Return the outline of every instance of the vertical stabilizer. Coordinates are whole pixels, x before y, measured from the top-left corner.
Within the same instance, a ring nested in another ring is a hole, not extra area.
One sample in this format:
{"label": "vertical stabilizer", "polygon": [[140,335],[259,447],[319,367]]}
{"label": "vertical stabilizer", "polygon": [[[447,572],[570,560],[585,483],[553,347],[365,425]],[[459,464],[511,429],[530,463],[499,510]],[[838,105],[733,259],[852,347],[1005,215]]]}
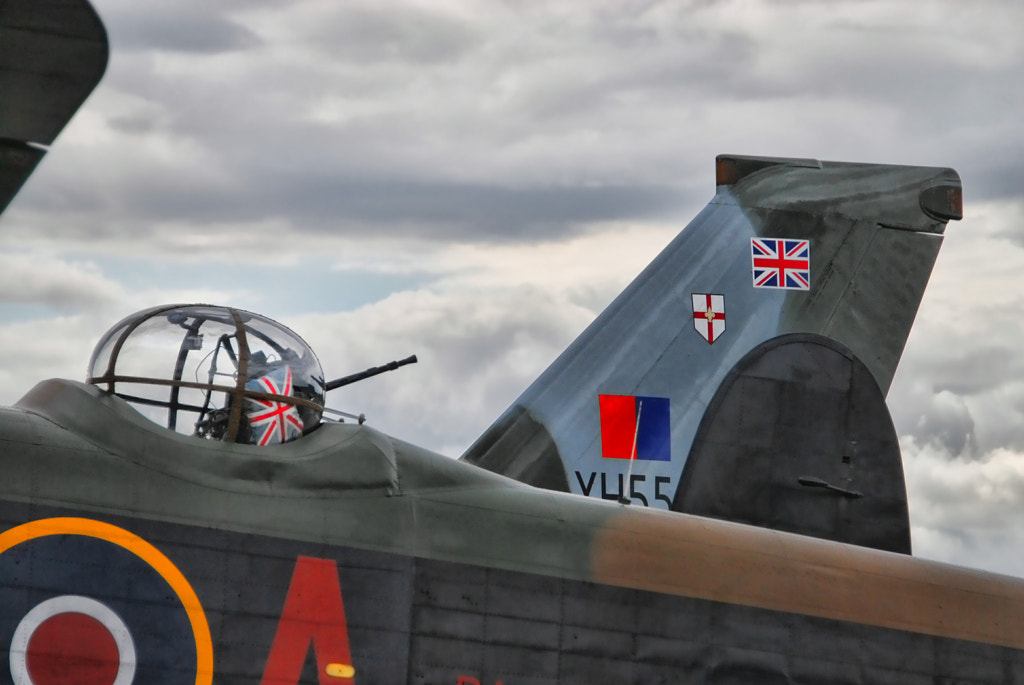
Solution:
{"label": "vertical stabilizer", "polygon": [[[816,160],[719,156],[716,161],[717,191],[712,201],[475,443],[462,459],[541,487],[665,508],[671,508],[700,425],[722,382],[747,354],[781,336],[805,333],[830,342],[864,368],[881,398],[889,387],[941,243],[947,220],[961,218],[961,184],[952,169],[826,162]],[[773,424],[762,421],[733,427],[768,445]],[[814,427],[814,414],[799,419]],[[716,459],[713,448],[701,458]]]}
{"label": "vertical stabilizer", "polygon": [[100,80],[107,64],[108,46],[106,31],[88,0],[3,0],[0,4],[0,214],[4,210],[44,155],[46,150]]}

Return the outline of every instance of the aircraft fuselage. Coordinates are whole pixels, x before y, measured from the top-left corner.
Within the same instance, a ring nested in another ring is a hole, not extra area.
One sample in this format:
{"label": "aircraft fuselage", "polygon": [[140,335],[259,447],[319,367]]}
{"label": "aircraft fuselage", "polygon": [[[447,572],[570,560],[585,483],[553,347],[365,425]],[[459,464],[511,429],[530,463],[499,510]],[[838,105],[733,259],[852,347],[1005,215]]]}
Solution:
{"label": "aircraft fuselage", "polygon": [[[1017,580],[771,530],[541,491],[388,438],[364,426],[327,425],[300,442],[269,451],[180,438],[142,418],[118,399],[84,384],[48,380],[1,417],[0,453],[5,470],[0,547],[3,629],[14,682],[51,683],[45,669],[77,664],[96,681],[132,668],[134,682],[291,684],[340,682],[481,684],[631,682],[933,682],[938,678],[976,682],[1013,682],[1024,647],[1024,585]],[[61,620],[82,613],[99,621],[87,631],[108,657],[77,661],[60,638]]]}

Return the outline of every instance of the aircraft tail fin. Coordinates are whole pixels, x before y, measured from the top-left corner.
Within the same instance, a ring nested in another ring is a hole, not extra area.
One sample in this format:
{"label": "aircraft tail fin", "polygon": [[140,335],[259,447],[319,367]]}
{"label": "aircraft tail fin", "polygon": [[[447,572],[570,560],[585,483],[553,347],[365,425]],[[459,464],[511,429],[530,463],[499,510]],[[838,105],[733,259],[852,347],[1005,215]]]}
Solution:
{"label": "aircraft tail fin", "polygon": [[50,0],[44,4],[36,0],[4,0],[0,5],[0,214],[4,210],[33,171],[51,144],[97,84],[105,70],[108,57],[108,42],[104,26],[87,0]]}
{"label": "aircraft tail fin", "polygon": [[[960,178],[952,169],[723,155],[716,159],[717,193],[710,203],[470,448],[463,460],[541,487],[668,508],[909,552],[909,526],[899,449],[884,400],[911,327],[949,220],[962,217]],[[882,516],[895,532],[880,539],[859,522]],[[810,515],[826,521],[812,527],[799,522]]]}

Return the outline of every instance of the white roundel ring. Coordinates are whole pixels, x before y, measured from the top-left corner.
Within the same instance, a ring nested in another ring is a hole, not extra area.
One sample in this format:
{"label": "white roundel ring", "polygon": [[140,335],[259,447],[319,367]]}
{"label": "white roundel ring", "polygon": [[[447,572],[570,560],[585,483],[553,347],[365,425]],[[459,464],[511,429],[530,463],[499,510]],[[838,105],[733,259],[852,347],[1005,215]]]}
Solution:
{"label": "white roundel ring", "polygon": [[[33,638],[39,629],[51,619],[67,618],[62,615],[78,615],[94,626],[96,630],[106,629],[110,636],[99,636],[100,640],[113,641],[117,651],[116,665],[110,685],[131,685],[136,669],[136,651],[129,629],[122,619],[111,609],[97,600],[77,595],[63,595],[46,600],[37,605],[24,616],[15,630],[10,649],[10,667],[15,685],[48,685],[48,682],[35,682],[30,672],[29,653]],[[87,619],[95,621],[98,627]]]}

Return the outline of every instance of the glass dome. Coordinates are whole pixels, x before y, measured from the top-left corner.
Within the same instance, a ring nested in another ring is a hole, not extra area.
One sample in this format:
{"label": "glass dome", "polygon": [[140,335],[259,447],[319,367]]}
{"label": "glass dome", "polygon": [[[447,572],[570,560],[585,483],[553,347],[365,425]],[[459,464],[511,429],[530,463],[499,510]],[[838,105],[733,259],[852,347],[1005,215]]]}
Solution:
{"label": "glass dome", "polygon": [[308,345],[291,330],[267,318],[235,308],[207,305],[169,305],[149,309],[125,318],[104,335],[92,354],[87,381],[120,396],[146,416],[174,431],[202,438],[267,446],[294,440],[319,425],[324,405],[325,383],[321,365]]}

